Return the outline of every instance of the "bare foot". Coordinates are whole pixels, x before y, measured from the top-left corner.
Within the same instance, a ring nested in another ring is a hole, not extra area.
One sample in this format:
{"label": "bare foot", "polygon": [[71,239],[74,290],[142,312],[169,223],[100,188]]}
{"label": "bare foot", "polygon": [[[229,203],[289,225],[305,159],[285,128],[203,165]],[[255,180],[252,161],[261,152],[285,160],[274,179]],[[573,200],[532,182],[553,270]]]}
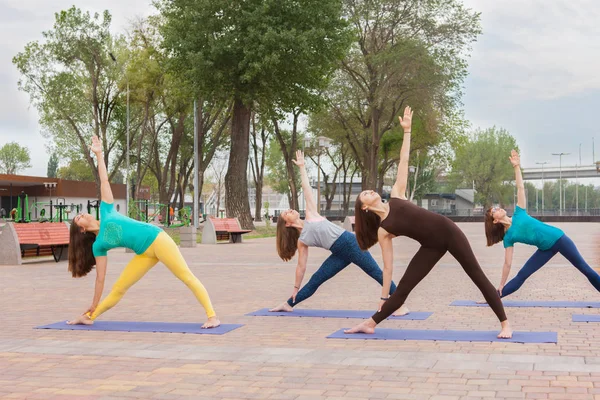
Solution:
{"label": "bare foot", "polygon": [[93,325],[94,322],[85,314],[83,314],[72,320],[68,321],[67,320],[67,324],[72,325]]}
{"label": "bare foot", "polygon": [[376,324],[374,320],[371,317],[371,319],[363,321],[363,322],[348,330],[345,330],[344,333],[348,334],[359,333],[363,333],[372,334],[375,332],[375,328]]}
{"label": "bare foot", "polygon": [[476,304],[487,304],[487,301],[485,300],[479,300],[481,301],[477,301]]}
{"label": "bare foot", "polygon": [[396,316],[402,316],[406,315],[410,313],[410,311],[407,306],[403,304],[393,315]]}
{"label": "bare foot", "polygon": [[287,302],[287,301],[278,306],[269,310],[271,312],[291,312],[293,311],[293,307],[290,306]]}
{"label": "bare foot", "polygon": [[214,317],[210,317],[207,322],[202,325],[203,330],[204,329],[215,328],[221,325],[220,321],[219,321],[215,315]]}
{"label": "bare foot", "polygon": [[501,324],[502,327],[500,332],[497,337],[501,339],[508,339],[512,338],[513,331],[512,330],[508,321],[509,320],[504,320]]}

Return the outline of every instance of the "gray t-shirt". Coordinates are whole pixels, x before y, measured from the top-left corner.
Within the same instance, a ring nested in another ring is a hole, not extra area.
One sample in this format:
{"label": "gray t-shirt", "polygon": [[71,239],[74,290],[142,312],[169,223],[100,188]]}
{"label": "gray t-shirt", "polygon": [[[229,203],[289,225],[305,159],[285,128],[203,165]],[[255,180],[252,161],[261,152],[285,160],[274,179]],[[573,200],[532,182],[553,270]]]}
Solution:
{"label": "gray t-shirt", "polygon": [[308,246],[319,247],[329,250],[338,238],[345,232],[343,228],[325,219],[318,221],[305,221],[304,226],[298,239]]}

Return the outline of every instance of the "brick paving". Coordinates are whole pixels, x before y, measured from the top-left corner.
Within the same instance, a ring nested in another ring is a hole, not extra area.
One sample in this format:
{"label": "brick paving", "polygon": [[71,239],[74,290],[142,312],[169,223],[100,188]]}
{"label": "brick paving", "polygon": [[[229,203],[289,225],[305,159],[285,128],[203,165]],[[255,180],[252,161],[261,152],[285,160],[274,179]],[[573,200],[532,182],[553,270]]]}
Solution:
{"label": "brick paving", "polygon": [[[52,262],[0,267],[0,399],[323,399],[415,399],[422,400],[533,399],[600,400],[600,324],[572,323],[571,314],[599,314],[599,309],[506,308],[515,330],[558,332],[558,344],[475,343],[461,342],[334,340],[325,337],[338,329],[353,325],[359,320],[307,318],[245,317],[248,312],[278,304],[287,298],[293,285],[295,263],[283,263],[276,255],[273,238],[249,240],[240,245],[207,245],[181,250],[193,271],[207,287],[221,321],[246,325],[223,336],[181,334],[36,330],[32,327],[71,318],[86,309],[92,297],[93,275],[82,279],[71,279],[64,264]],[[387,321],[380,325],[387,328],[425,329],[496,330],[499,326],[490,308],[447,306],[455,299],[480,299],[480,294],[451,256],[446,256],[409,297],[408,304],[413,311],[430,311],[435,313],[425,321]],[[202,322],[205,316],[188,289],[159,264],[128,292],[120,304],[101,317],[106,320]],[[580,273],[559,255],[549,265],[535,274],[511,300],[600,300],[600,296]],[[375,309],[380,294],[378,286],[356,267],[349,267],[329,282],[301,307],[321,309]],[[486,249],[482,224],[458,224],[467,235],[485,271],[495,285],[499,282],[503,257],[502,245]],[[568,232],[592,267],[600,266],[600,225],[591,223],[555,224]],[[399,279],[418,245],[406,238],[395,239],[395,281]],[[110,254],[106,293],[131,255],[120,249]],[[307,276],[314,272],[329,252],[311,248]],[[517,246],[513,274],[533,252],[533,247]],[[381,254],[377,247],[371,251],[381,266]]]}

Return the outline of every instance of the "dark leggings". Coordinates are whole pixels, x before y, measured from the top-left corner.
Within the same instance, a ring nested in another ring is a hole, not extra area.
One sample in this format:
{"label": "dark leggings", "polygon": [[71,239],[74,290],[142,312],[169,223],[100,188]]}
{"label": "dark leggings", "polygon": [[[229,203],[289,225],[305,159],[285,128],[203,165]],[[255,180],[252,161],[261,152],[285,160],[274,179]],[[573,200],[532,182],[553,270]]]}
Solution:
{"label": "dark leggings", "polygon": [[600,275],[591,268],[582,257],[572,240],[567,235],[563,235],[549,250],[537,250],[524,265],[515,277],[506,284],[502,290],[502,297],[508,296],[518,290],[529,277],[547,263],[552,257],[558,253],[562,255],[574,266],[585,275],[592,285],[600,292]]}
{"label": "dark leggings", "polygon": [[[376,262],[368,251],[362,251],[359,247],[354,235],[346,231],[336,240],[330,249],[332,253],[312,276],[307,284],[305,284],[296,296],[296,300],[294,303],[292,298],[288,299],[288,304],[293,307],[313,295],[322,284],[333,277],[351,263],[355,264],[381,285],[383,284],[383,276],[382,271]],[[397,289],[395,285],[392,281],[390,289],[390,295]]]}
{"label": "dark leggings", "polygon": [[387,318],[403,305],[410,293],[417,285],[432,269],[447,251],[457,260],[467,274],[479,289],[487,302],[501,322],[507,319],[498,293],[481,268],[464,233],[454,223],[450,230],[449,244],[444,248],[435,248],[421,247],[409,263],[405,273],[399,282],[397,289],[384,304],[379,312],[375,313],[371,318],[378,324]]}

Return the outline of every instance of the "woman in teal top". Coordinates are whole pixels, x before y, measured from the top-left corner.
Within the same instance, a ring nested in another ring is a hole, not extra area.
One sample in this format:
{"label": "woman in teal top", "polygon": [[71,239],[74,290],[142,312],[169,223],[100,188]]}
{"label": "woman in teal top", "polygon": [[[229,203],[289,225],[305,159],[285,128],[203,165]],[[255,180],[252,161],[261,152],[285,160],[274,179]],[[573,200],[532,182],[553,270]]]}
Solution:
{"label": "woman in teal top", "polygon": [[[155,226],[137,221],[122,215],[114,209],[113,197],[99,139],[94,135],[91,148],[97,158],[101,188],[100,223],[89,214],[79,214],[73,219],[70,230],[69,261],[69,269],[73,277],[84,277],[96,266],[95,292],[92,304],[85,313],[69,322],[69,324],[92,324],[97,317],[117,304],[129,288],[138,281],[155,265],[160,261],[191,290],[206,312],[208,319],[202,328],[213,328],[220,325],[207,292],[203,285],[191,272],[177,246],[168,234]],[[107,266],[107,254],[110,249],[124,247],[133,250],[136,254],[123,271],[107,297],[101,302]]]}
{"label": "woman in teal top", "polygon": [[[504,209],[497,207],[489,208],[485,216],[485,230],[488,247],[502,240],[505,248],[505,260],[503,268],[501,281],[498,292],[502,298],[517,291],[529,277],[543,266],[556,254],[560,253],[580,271],[584,274],[596,289],[600,292],[600,276],[586,263],[573,242],[562,230],[544,223],[528,215],[526,209],[525,189],[520,168],[520,158],[517,152],[513,150],[511,154],[510,160],[515,170],[517,189],[517,206],[512,218],[508,217]],[[524,265],[515,277],[506,284],[510,272],[514,250],[514,243],[523,243],[535,246],[539,248]]]}

